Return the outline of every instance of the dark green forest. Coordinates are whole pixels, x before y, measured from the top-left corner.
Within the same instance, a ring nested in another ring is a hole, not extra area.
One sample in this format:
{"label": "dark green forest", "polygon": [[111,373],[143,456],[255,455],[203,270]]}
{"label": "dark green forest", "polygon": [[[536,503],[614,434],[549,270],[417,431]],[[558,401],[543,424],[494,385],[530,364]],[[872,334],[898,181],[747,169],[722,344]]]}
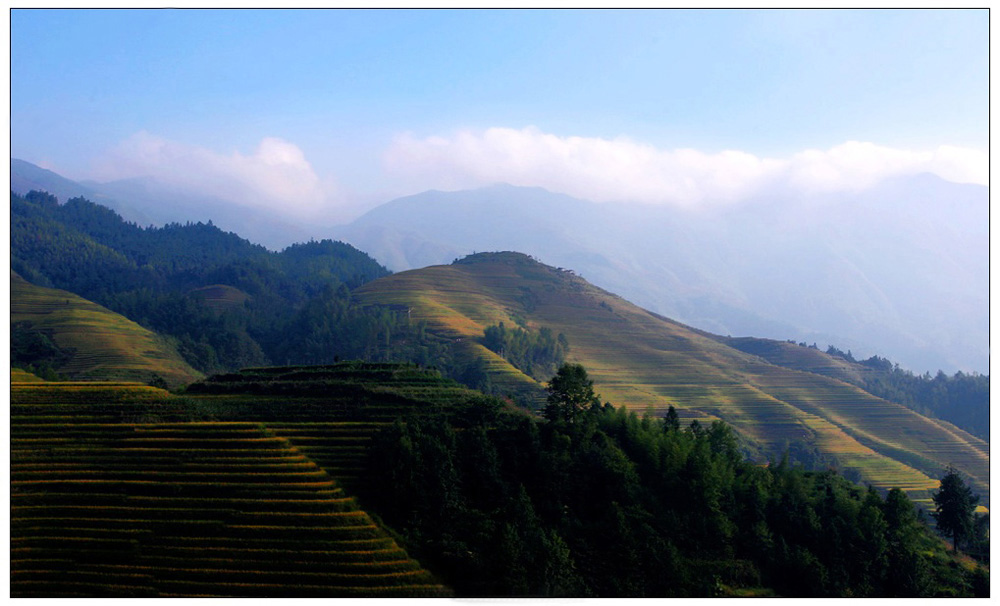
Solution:
{"label": "dark green forest", "polygon": [[[449,369],[457,367],[446,348],[425,337],[423,327],[409,324],[406,314],[384,308],[360,307],[351,300],[351,289],[390,273],[365,254],[344,243],[327,240],[294,245],[275,253],[207,223],[143,227],[124,221],[111,210],[78,197],[61,204],[50,194],[31,192],[24,197],[11,193],[11,268],[33,284],[72,291],[171,338],[186,362],[207,374],[269,364],[326,363],[343,358],[378,360],[398,358]],[[237,289],[242,299],[224,307],[208,305],[196,292],[199,288],[221,284]]]}
{"label": "dark green forest", "polygon": [[988,572],[983,568],[965,569],[947,556],[925,520],[900,489],[883,494],[850,483],[833,471],[809,471],[784,459],[760,466],[743,458],[733,432],[722,422],[681,428],[675,421],[639,417],[587,393],[586,373],[568,379],[583,391],[550,383],[552,415],[545,421],[481,404],[477,416],[429,415],[398,420],[380,433],[372,447],[368,477],[379,479],[364,491],[365,503],[401,534],[411,552],[443,576],[460,596],[715,596],[756,595],[858,597],[966,596],[988,594]]}
{"label": "dark green forest", "polygon": [[29,322],[11,322],[10,330],[11,359],[27,370],[46,380],[62,380],[63,378],[55,369],[60,367],[71,358],[73,352],[62,348],[56,344],[51,331],[35,329]]}
{"label": "dark green forest", "polygon": [[542,381],[552,376],[564,361],[569,350],[569,344],[564,334],[554,335],[551,329],[544,327],[535,332],[519,327],[508,329],[502,321],[496,325],[489,326],[484,330],[483,345],[492,351],[498,354],[524,373]]}

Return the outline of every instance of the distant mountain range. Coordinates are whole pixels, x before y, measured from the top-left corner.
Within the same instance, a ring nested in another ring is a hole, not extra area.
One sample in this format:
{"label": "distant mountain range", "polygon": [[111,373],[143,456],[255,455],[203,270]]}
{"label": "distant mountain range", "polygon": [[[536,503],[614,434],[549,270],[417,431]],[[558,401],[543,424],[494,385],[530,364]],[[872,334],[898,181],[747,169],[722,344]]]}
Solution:
{"label": "distant mountain range", "polygon": [[394,271],[445,263],[477,251],[517,250],[574,271],[594,283],[658,313],[720,335],[764,337],[836,347],[860,357],[885,356],[918,373],[940,370],[988,373],[989,188],[948,182],[928,174],[886,181],[867,191],[750,201],[737,206],[697,211],[643,205],[599,204],[540,189],[498,185],[477,190],[453,192],[431,191],[387,202],[349,224],[316,232],[317,226],[296,225],[277,211],[252,210],[215,199],[200,199],[150,180],[75,183],[24,161],[11,160],[12,190],[20,193],[39,188],[64,199],[78,194],[108,206],[139,225],[211,220],[218,226],[276,250],[311,237],[331,237],[351,243]]}

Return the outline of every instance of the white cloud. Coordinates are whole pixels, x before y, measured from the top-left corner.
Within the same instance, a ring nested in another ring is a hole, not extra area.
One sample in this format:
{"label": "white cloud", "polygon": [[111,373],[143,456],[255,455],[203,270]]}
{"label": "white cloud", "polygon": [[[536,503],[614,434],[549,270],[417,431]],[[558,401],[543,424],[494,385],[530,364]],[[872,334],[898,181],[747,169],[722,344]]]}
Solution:
{"label": "white cloud", "polygon": [[148,176],[175,187],[221,198],[240,205],[281,209],[300,217],[312,216],[325,209],[332,185],[329,181],[321,182],[302,152],[296,145],[278,138],[263,138],[252,154],[245,155],[237,151],[227,156],[204,148],[168,140],[145,132],[140,132],[121,143],[97,162],[98,179],[109,180]]}
{"label": "white cloud", "polygon": [[763,158],[741,151],[707,153],[691,149],[664,150],[625,138],[608,139],[555,136],[530,127],[524,129],[492,128],[480,132],[462,131],[451,135],[420,138],[407,134],[397,137],[384,156],[387,170],[414,189],[460,189],[498,182],[541,187],[596,201],[630,201],[691,207],[730,203],[764,192],[807,193],[862,190],[888,177],[930,172],[952,181],[988,184],[988,155],[982,151],[944,146],[928,151],[900,150],[862,142],[848,142],[827,150],[807,150],[787,158]]}
{"label": "white cloud", "polygon": [[788,162],[784,172],[788,183],[794,188],[809,191],[862,190],[888,177],[916,174],[926,172],[935,174],[947,180],[966,183],[988,184],[988,154],[976,150],[946,146],[927,151],[903,150],[879,146],[872,143],[851,141],[826,151],[810,150],[794,155]]}

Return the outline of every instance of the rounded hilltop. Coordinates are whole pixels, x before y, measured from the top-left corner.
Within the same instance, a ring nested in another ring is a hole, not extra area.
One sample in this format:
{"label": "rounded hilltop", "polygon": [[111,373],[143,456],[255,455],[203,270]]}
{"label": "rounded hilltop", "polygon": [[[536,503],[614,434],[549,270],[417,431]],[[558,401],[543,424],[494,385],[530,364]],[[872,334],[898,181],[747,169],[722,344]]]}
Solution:
{"label": "rounded hilltop", "polygon": [[[580,278],[572,269],[551,266],[528,254],[515,251],[497,251],[495,252],[477,252],[454,260],[451,265],[456,266],[467,265],[504,265],[510,267],[526,268],[530,270],[538,270],[534,273],[547,272],[552,276]],[[588,283],[591,288],[597,288],[592,286]]]}
{"label": "rounded hilltop", "polygon": [[501,251],[497,252],[486,252],[474,253],[453,261],[452,265],[486,263],[502,263],[514,265],[543,265],[539,260],[527,254],[514,251]]}

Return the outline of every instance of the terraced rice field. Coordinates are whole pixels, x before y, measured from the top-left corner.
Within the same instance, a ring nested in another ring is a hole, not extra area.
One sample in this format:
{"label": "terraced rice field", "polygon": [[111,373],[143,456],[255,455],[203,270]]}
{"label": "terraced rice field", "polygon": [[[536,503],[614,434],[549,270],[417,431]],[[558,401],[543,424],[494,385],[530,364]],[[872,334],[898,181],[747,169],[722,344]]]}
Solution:
{"label": "terraced rice field", "polygon": [[185,362],[172,346],[161,337],[120,315],[67,291],[40,287],[27,282],[11,272],[11,323],[28,322],[36,329],[50,331],[56,344],[62,349],[73,352],[67,363],[57,370],[61,373],[79,380],[134,380],[146,382],[156,375],[175,386],[184,385],[203,376]]}
{"label": "terraced rice field", "polygon": [[235,420],[254,420],[264,423],[275,435],[286,439],[299,451],[306,455],[348,488],[357,487],[372,436],[380,429],[401,416],[446,408],[480,394],[426,370],[407,365],[351,362],[328,366],[265,368],[253,368],[210,378],[190,388],[203,408],[210,402],[217,416]]}
{"label": "terraced rice field", "polygon": [[338,422],[316,423],[304,422],[302,423],[269,423],[268,428],[276,435],[286,439],[299,451],[306,455],[334,477],[346,488],[354,488],[361,478],[368,452],[368,447],[372,437],[380,428],[388,424],[387,422]]}
{"label": "terraced rice field", "polygon": [[[166,392],[132,385],[98,386],[15,384],[12,389],[11,459],[11,596],[16,597],[189,597],[200,596],[347,597],[446,596],[450,594],[361,509],[330,474],[278,432],[256,422],[128,422],[123,420],[145,406],[159,406],[163,416],[184,411]],[[329,431],[334,428],[322,425],[314,431]]]}
{"label": "terraced rice field", "polygon": [[234,308],[242,307],[251,297],[244,292],[236,288],[227,285],[215,284],[194,289],[189,293],[199,299],[207,306],[217,311],[224,311]]}
{"label": "terraced rice field", "polygon": [[[981,490],[989,491],[989,444],[946,422],[922,416],[902,406],[874,397],[860,389],[837,381],[786,369],[769,369],[768,374],[758,373],[754,378],[771,393],[799,409],[822,418],[840,430],[859,447],[854,453],[867,454],[871,450],[887,455],[901,464],[924,472],[928,477],[923,482],[926,488],[937,488],[938,471],[950,463],[962,469]],[[877,465],[869,476],[890,482],[896,475],[882,462],[870,461]],[[878,473],[888,473],[889,477],[879,478]],[[915,482],[920,480],[912,475]]]}

